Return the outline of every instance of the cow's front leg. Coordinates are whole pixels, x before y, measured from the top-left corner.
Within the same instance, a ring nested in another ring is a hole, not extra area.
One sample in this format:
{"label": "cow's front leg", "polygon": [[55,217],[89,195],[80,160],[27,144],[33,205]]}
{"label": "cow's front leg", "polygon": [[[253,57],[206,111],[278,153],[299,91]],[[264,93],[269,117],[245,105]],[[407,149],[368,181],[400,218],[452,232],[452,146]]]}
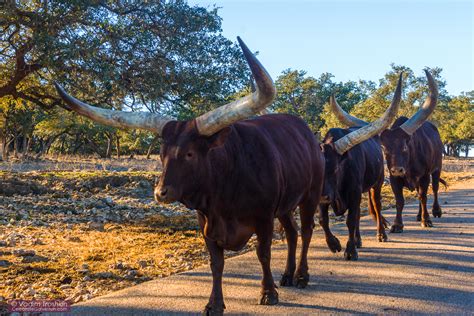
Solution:
{"label": "cow's front leg", "polygon": [[263,272],[262,287],[262,291],[260,299],[258,304],[265,305],[274,305],[278,303],[278,295],[271,271],[270,265],[271,257],[271,247],[273,232],[273,218],[272,218],[265,221],[259,222],[256,228],[257,242],[257,255],[262,267]]}
{"label": "cow's front leg", "polygon": [[419,193],[419,198],[421,205],[422,211],[422,215],[421,226],[424,227],[433,227],[432,220],[431,222],[430,216],[427,209],[427,193],[429,185],[430,179],[430,175],[426,175],[420,179],[419,182],[420,183],[418,191]]}
{"label": "cow's front leg", "polygon": [[396,210],[397,212],[396,217],[390,231],[392,233],[402,233],[404,228],[402,216],[402,212],[404,207],[404,202],[405,202],[403,194],[403,179],[396,177],[390,177],[390,182],[396,201]]}
{"label": "cow's front leg", "polygon": [[328,247],[333,253],[340,252],[342,249],[340,242],[337,237],[334,236],[330,230],[329,225],[329,217],[328,212],[329,204],[320,204],[319,207],[319,223],[322,228],[323,228],[325,235],[326,242],[328,246]]}
{"label": "cow's front leg", "polygon": [[[206,245],[210,255],[210,264],[213,280],[212,289],[208,304],[206,305],[202,315],[219,315],[223,314],[225,307],[223,296],[222,287],[222,279],[224,264],[224,253],[223,248],[219,247],[216,242],[204,237]],[[205,219],[203,215],[199,214],[198,216],[198,220],[202,231],[204,231]]]}
{"label": "cow's front leg", "polygon": [[344,255],[346,260],[358,260],[358,255],[356,245],[357,245],[356,241],[357,239],[356,232],[359,225],[360,201],[360,196],[358,200],[351,203],[346,221],[346,224],[348,228],[349,233],[349,237]]}

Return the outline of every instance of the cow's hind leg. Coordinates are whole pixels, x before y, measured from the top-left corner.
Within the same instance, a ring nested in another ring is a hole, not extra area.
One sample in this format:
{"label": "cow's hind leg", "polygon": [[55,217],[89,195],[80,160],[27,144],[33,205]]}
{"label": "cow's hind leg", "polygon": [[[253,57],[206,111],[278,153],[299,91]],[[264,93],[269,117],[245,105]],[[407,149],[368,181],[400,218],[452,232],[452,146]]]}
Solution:
{"label": "cow's hind leg", "polygon": [[301,232],[302,244],[301,253],[297,270],[295,274],[294,281],[296,287],[301,288],[305,288],[309,282],[309,278],[307,257],[311,239],[313,231],[315,225],[314,221],[314,217],[317,206],[317,203],[312,201],[306,201],[299,205],[300,210],[301,226]]}
{"label": "cow's hind leg", "polygon": [[369,210],[373,216],[377,224],[377,240],[380,242],[386,242],[388,239],[385,229],[386,221],[381,213],[381,185],[370,189],[369,192]]}
{"label": "cow's hind leg", "polygon": [[293,211],[278,218],[280,222],[284,229],[286,237],[288,249],[286,268],[284,273],[280,281],[280,286],[293,286],[293,280],[294,274],[296,267],[296,250],[297,246],[298,234],[295,222],[293,216]]}
{"label": "cow's hind leg", "polygon": [[435,171],[432,175],[432,183],[433,195],[434,199],[432,211],[433,216],[436,217],[440,218],[442,215],[442,211],[438,201],[438,194],[440,178],[440,171]]}
{"label": "cow's hind leg", "polygon": [[[210,256],[210,263],[213,281],[212,285],[212,289],[209,301],[204,310],[203,315],[219,315],[223,314],[225,307],[223,296],[222,287],[222,277],[224,265],[224,253],[223,248],[219,247],[216,242],[204,237]],[[198,219],[202,232],[205,225],[205,220],[203,216],[199,215]]]}
{"label": "cow's hind leg", "polygon": [[421,204],[422,212],[422,217],[421,226],[424,227],[431,227],[433,226],[427,208],[427,193],[429,185],[430,179],[430,175],[426,175],[419,179],[419,186],[418,190],[419,196],[419,200]]}
{"label": "cow's hind leg", "polygon": [[[362,248],[362,240],[360,232],[360,227],[361,226],[357,225],[355,231],[355,242],[356,248]],[[356,221],[360,222],[360,213],[359,211],[358,220]]]}
{"label": "cow's hind leg", "polygon": [[328,247],[333,253],[340,252],[342,249],[340,242],[337,237],[334,236],[330,230],[329,225],[329,216],[328,212],[329,204],[320,204],[319,207],[319,221],[320,225],[323,229],[325,234],[326,244],[327,242]]}
{"label": "cow's hind leg", "polygon": [[256,228],[257,242],[257,255],[262,267],[263,272],[262,287],[262,291],[261,296],[259,302],[262,305],[274,305],[278,303],[278,295],[271,271],[270,265],[271,257],[271,248],[273,233],[273,218],[266,220],[259,223]]}
{"label": "cow's hind leg", "polygon": [[[421,201],[419,201],[419,205],[418,212],[416,219],[419,223],[421,221],[422,217],[422,206]],[[419,193],[418,194],[419,196]]]}

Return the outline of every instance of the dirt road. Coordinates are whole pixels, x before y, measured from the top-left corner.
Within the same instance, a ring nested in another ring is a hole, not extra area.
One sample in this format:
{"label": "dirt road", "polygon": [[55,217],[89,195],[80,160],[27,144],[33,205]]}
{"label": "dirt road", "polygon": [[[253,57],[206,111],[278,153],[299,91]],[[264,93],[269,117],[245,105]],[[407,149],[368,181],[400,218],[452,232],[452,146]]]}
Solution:
{"label": "dirt road", "polygon": [[[333,254],[326,247],[322,232],[315,233],[310,254],[310,284],[307,289],[279,288],[280,304],[275,306],[257,306],[261,273],[260,266],[254,252],[226,260],[224,280],[224,295],[228,313],[275,314],[302,314],[325,313],[331,314],[362,313],[417,313],[474,314],[474,180],[454,186],[449,192],[440,194],[444,214],[442,218],[434,220],[434,228],[423,230],[415,220],[417,205],[409,205],[404,211],[405,229],[404,234],[390,234],[388,243],[375,242],[375,230],[371,218],[365,217],[360,220],[364,246],[359,253],[359,260],[355,262],[343,261],[343,253]],[[148,282],[74,306],[73,315],[151,315],[175,313],[199,313],[207,302],[211,286],[210,267],[206,266],[185,273]],[[273,247],[272,264],[274,276],[278,281],[285,265],[286,244]],[[345,246],[347,232],[345,225],[337,224],[333,230]],[[383,212],[393,222],[394,209]]]}

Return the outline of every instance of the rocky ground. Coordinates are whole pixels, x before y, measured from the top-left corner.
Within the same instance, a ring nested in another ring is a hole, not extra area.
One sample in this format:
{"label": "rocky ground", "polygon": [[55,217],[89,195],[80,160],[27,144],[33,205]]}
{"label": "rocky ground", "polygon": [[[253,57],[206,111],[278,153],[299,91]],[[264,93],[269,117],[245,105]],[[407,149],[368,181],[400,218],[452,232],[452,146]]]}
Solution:
{"label": "rocky ground", "polygon": [[[16,298],[60,298],[75,303],[142,282],[190,269],[208,262],[208,255],[193,212],[188,210],[178,203],[171,205],[160,205],[153,201],[152,194],[153,183],[160,173],[149,168],[144,171],[98,171],[96,167],[88,170],[38,171],[15,172],[4,167],[0,173],[0,302]],[[472,173],[449,173],[443,175],[449,182],[461,181],[469,177],[474,177]],[[384,188],[384,206],[388,207],[394,203],[388,184]],[[252,249],[256,241],[252,240],[247,248],[238,253]],[[228,252],[228,256],[239,254]],[[277,239],[282,237],[276,234]]]}

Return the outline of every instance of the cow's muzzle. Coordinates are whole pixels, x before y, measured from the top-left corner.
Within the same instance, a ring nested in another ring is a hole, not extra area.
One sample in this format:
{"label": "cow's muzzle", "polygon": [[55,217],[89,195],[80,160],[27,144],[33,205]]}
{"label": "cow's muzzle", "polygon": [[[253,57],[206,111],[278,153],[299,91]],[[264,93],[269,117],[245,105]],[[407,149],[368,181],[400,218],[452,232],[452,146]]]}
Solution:
{"label": "cow's muzzle", "polygon": [[154,193],[154,197],[157,202],[167,203],[171,203],[177,200],[175,196],[174,191],[171,186],[163,186],[159,185],[155,187]]}
{"label": "cow's muzzle", "polygon": [[393,176],[397,177],[401,177],[405,176],[406,172],[405,168],[401,167],[394,167],[390,168],[390,174]]}
{"label": "cow's muzzle", "polygon": [[321,196],[320,200],[320,204],[330,204],[331,202],[331,200],[329,196],[328,195],[324,195],[322,196]]}

